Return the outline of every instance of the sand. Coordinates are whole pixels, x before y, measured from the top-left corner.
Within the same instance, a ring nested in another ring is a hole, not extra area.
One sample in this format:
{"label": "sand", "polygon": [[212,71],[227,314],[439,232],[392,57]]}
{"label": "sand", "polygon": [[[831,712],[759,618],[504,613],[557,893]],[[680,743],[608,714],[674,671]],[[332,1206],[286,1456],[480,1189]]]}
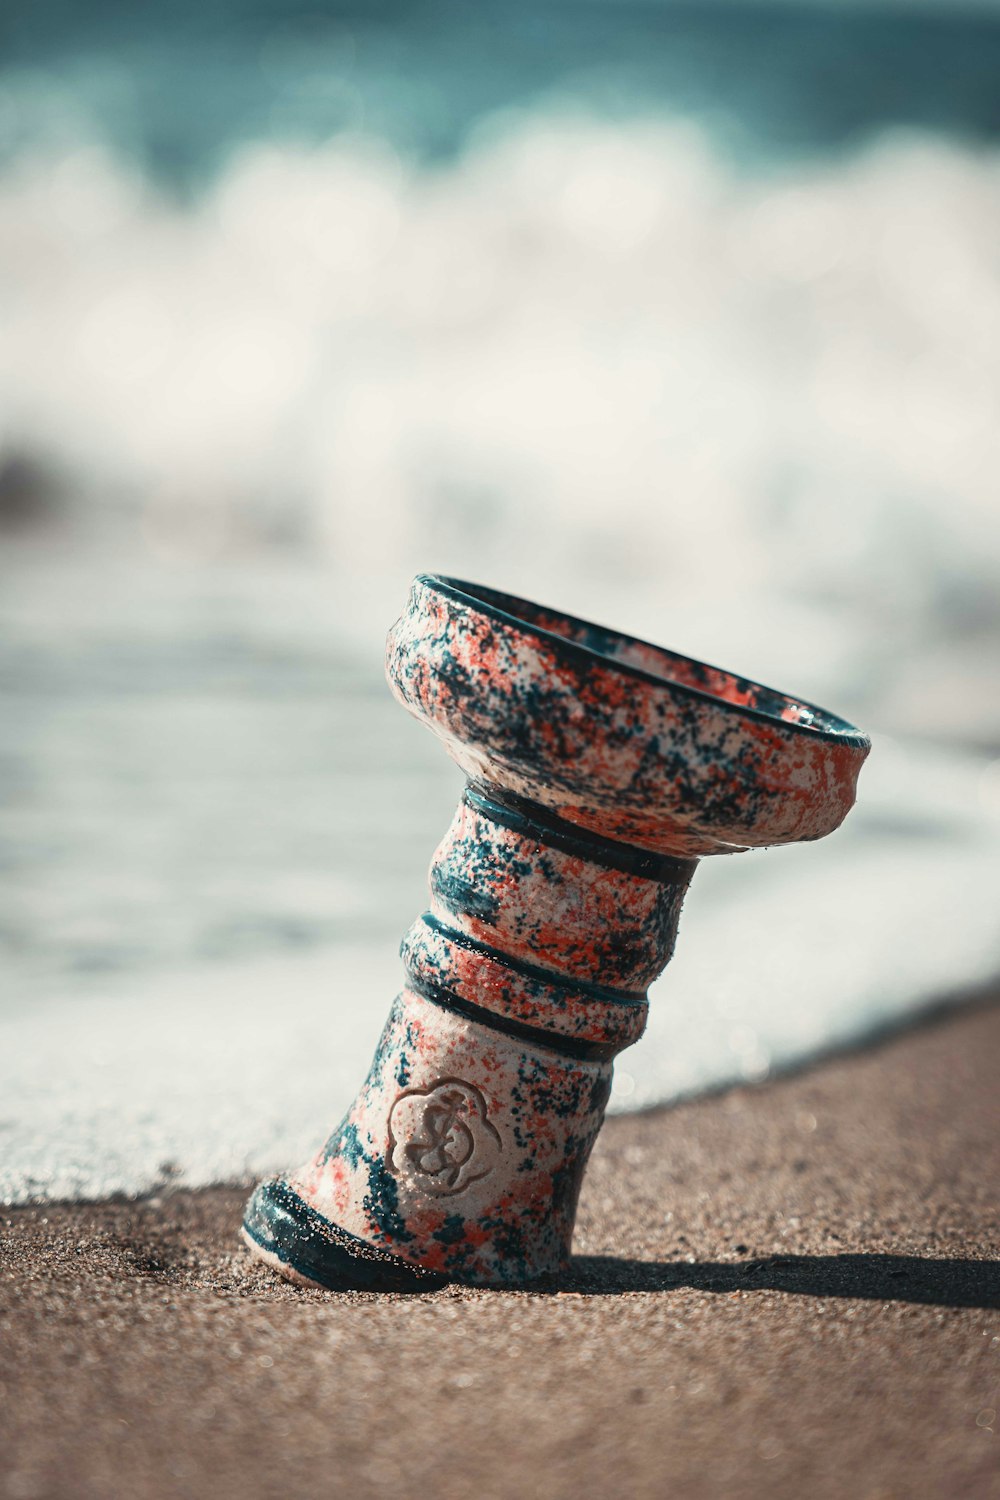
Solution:
{"label": "sand", "polygon": [[336,1295],[292,1288],[250,1261],[235,1241],[244,1187],[173,1192],[144,1200],[5,1211],[0,1276],[0,1493],[13,1497],[280,1497],[362,1495],[458,1497],[832,1497],[863,1500],[1000,1496],[1000,1233],[1000,1007],[984,1004],[791,1078],[607,1124],[581,1198],[575,1274],[559,1292],[488,1293],[454,1287],[421,1296]]}

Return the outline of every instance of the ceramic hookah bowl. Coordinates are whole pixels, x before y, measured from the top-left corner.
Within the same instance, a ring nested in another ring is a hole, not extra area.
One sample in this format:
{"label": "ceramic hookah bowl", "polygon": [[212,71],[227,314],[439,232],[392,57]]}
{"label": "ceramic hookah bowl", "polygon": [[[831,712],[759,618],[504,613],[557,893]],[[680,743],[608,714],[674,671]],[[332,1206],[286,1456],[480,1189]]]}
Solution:
{"label": "ceramic hookah bowl", "polygon": [[469,778],[457,812],[431,863],[429,908],[406,933],[401,951],[406,976],[357,1099],[314,1159],[287,1176],[262,1183],[247,1205],[242,1235],[252,1251],[289,1277],[332,1288],[420,1289],[453,1280],[498,1286],[522,1284],[566,1269],[581,1179],[610,1095],[614,1056],[641,1036],[647,1015],[646,989],[672,956],[681,904],[699,857],[822,837],[837,828],[850,809],[869,740],[853,726],[818,707],[652,645],[487,588],[441,577],[419,576],[387,642],[387,676],[397,700],[435,733]]}

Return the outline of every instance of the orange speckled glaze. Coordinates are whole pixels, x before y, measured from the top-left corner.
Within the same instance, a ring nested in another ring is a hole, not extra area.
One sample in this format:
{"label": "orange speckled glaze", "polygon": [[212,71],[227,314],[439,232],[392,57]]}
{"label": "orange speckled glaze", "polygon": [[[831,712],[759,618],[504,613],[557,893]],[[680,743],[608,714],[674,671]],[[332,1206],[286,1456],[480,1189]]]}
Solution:
{"label": "orange speckled glaze", "polygon": [[452,580],[419,577],[387,644],[387,674],[397,698],[439,736],[471,780],[431,866],[431,905],[402,941],[407,982],[393,1005],[367,1079],[350,1109],[317,1156],[289,1177],[262,1184],[247,1207],[244,1237],[269,1262],[322,1285],[415,1288],[450,1279],[495,1285],[518,1284],[561,1271],[568,1262],[577,1197],[586,1161],[603,1119],[616,1053],[640,1037],[647,1014],[646,989],[672,955],[682,902],[699,856],[822,836],[837,827],[853,803],[857,776],[870,745],[858,730],[815,706],[653,646],[506,595]]}
{"label": "orange speckled glaze", "polygon": [[386,670],[399,700],[438,735],[470,778],[539,804],[584,829],[657,852],[696,856],[823,837],[838,827],[853,804],[858,773],[871,745],[852,725],[813,705],[658,648],[506,595],[449,580],[420,577],[413,584],[409,606],[389,635]]}

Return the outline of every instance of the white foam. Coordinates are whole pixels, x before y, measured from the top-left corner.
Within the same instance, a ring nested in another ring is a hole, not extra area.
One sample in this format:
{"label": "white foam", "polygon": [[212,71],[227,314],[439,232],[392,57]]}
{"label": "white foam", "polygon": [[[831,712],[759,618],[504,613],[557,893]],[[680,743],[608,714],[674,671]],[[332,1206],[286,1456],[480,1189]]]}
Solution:
{"label": "white foam", "polygon": [[993,250],[1000,197],[998,154],[925,137],[887,136],[852,155],[747,177],[726,166],[690,124],[613,122],[534,111],[492,123],[454,164],[417,168],[377,142],[346,136],[318,148],[247,144],[193,205],[178,207],[96,142],[16,159],[0,178],[0,384],[5,448],[63,465],[81,508],[140,516],[144,545],[166,555],[223,555],[280,529],[352,567],[385,573],[435,551],[454,566],[519,572],[525,547],[557,590],[610,575],[667,591],[695,586],[745,600],[820,595],[903,643],[922,630],[995,621],[1000,525],[994,478],[1000,464],[1000,276]]}
{"label": "white foam", "polygon": [[[1000,868],[999,819],[976,795],[983,768],[938,756],[918,758],[885,746],[873,793],[857,812],[853,827],[823,845],[706,863],[697,874],[683,917],[677,956],[653,990],[648,1033],[618,1064],[612,1110],[632,1109],[728,1082],[753,1081],[913,1013],[915,1006],[982,982],[1000,967],[1000,945],[994,915]],[[112,1191],[146,1191],[166,1179],[198,1184],[262,1174],[304,1161],[348,1106],[368,1064],[400,972],[394,942],[384,941],[165,973],[68,990],[0,1021],[0,1093],[3,1123],[0,1199],[101,1197]],[[931,821],[918,829],[936,783],[945,789]]]}
{"label": "white foam", "polygon": [[[0,715],[0,835],[6,851],[0,894],[8,945],[0,1007],[0,1199],[88,1197],[152,1188],[168,1174],[192,1185],[262,1173],[303,1160],[351,1102],[401,978],[397,940],[425,900],[426,864],[456,802],[461,779],[434,741],[397,708],[380,682],[376,625],[392,615],[385,600],[366,601],[356,581],[295,566],[223,571],[45,568],[8,577],[0,605],[3,711]],[[1000,966],[994,895],[1000,882],[1000,761],[881,737],[862,774],[859,803],[840,832],[819,844],[702,862],[683,913],[677,955],[653,990],[648,1035],[621,1059],[613,1108],[633,1108],[792,1065],[988,981]],[[775,667],[786,653],[818,690],[834,685],[843,663],[814,649],[824,630],[795,611],[765,632]],[[766,648],[741,634],[739,618],[715,610],[714,629],[748,657]],[[342,655],[353,629],[367,644],[359,661]],[[610,616],[629,613],[624,602],[604,599]]]}

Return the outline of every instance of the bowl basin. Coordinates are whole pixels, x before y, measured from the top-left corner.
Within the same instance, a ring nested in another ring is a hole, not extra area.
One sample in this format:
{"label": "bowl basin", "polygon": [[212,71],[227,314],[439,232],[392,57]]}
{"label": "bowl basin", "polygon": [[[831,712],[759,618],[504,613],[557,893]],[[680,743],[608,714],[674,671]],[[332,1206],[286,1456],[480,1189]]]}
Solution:
{"label": "bowl basin", "polygon": [[386,669],[391,688],[401,703],[435,733],[470,779],[498,795],[530,802],[593,834],[659,853],[690,857],[821,838],[838,827],[855,801],[857,776],[871,746],[868,737],[848,722],[810,703],[626,635],[473,583],[422,574],[412,584],[407,607],[388,635]]}

